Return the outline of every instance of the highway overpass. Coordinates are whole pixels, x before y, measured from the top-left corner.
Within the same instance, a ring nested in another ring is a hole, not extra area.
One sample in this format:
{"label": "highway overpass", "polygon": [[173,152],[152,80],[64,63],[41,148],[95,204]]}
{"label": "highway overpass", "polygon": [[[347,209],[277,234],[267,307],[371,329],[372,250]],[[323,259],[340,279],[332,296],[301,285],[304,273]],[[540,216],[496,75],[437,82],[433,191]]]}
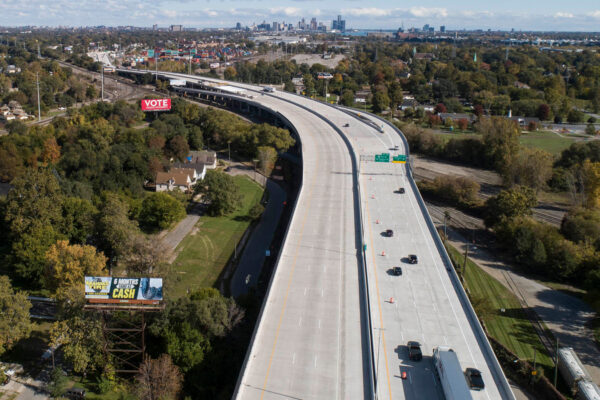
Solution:
{"label": "highway overpass", "polygon": [[[165,78],[185,79],[199,97],[227,105],[257,107],[279,116],[298,136],[302,142],[303,181],[295,210],[234,395],[238,399],[289,398],[306,399],[387,398],[401,399],[444,398],[434,374],[431,359],[433,346],[448,345],[455,349],[463,368],[474,367],[482,371],[486,390],[471,393],[475,399],[510,399],[514,397],[443,247],[410,173],[410,164],[360,162],[360,158],[386,152],[408,154],[406,140],[394,126],[373,116],[362,115],[296,95],[282,92],[264,94],[259,86],[228,82],[225,90],[218,89],[223,81],[182,74],[158,73]],[[406,347],[408,340],[417,340],[423,344],[424,359],[420,362],[409,362]],[[418,254],[419,264],[410,266],[402,261],[409,254]],[[401,265],[405,273],[400,277],[389,274],[390,267]],[[394,229],[395,236],[391,238],[381,236],[384,229]],[[402,195],[393,192],[401,186],[407,191]],[[407,379],[401,379],[402,372],[407,372]]]}

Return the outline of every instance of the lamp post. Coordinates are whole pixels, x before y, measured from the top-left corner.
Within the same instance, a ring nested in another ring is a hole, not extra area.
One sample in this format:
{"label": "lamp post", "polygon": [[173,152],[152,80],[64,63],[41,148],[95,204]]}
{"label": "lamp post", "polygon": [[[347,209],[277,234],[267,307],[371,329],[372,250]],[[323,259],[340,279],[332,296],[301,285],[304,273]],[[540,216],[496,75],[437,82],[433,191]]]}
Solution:
{"label": "lamp post", "polygon": [[256,172],[257,164],[259,161],[258,159],[254,159],[252,160],[254,164],[254,170],[255,174],[253,175],[255,175],[254,179],[256,182],[257,178],[256,180],[257,177]]}
{"label": "lamp post", "polygon": [[227,142],[228,146],[228,161],[231,162],[230,151],[230,145],[231,141],[229,141]]}
{"label": "lamp post", "polygon": [[41,107],[40,102],[39,83],[39,73],[36,72],[36,78],[37,94],[38,112],[38,121],[41,121]]}

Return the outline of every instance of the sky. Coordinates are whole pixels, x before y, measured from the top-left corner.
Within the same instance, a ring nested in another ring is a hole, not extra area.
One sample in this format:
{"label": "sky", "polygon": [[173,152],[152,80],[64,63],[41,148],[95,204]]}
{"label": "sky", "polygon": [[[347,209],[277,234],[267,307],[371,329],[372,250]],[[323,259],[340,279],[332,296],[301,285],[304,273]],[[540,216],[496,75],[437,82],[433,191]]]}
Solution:
{"label": "sky", "polygon": [[600,31],[600,0],[576,0],[568,2],[563,0],[504,0],[500,1],[480,0],[460,0],[446,1],[422,0],[418,1],[384,0],[213,0],[29,0],[22,2],[11,0],[0,0],[0,26],[36,25],[41,26],[95,26],[99,25],[116,26],[120,25],[151,26],[155,24],[164,27],[174,24],[181,24],[185,27],[233,27],[237,21],[244,26],[265,21],[271,23],[275,21],[296,24],[301,17],[309,20],[314,17],[330,26],[332,19],[341,14],[348,28],[396,29],[402,25],[406,28],[419,27],[428,24],[437,28],[443,24],[448,29],[483,29],[565,31]]}

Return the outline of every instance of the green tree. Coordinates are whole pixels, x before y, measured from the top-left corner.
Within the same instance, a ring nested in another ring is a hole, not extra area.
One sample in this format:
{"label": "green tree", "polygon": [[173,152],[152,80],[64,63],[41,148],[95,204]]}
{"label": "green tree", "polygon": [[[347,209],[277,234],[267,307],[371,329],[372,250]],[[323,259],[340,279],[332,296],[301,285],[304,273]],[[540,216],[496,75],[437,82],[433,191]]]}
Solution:
{"label": "green tree", "polygon": [[119,258],[127,255],[131,248],[133,238],[138,234],[139,230],[136,222],[129,219],[129,206],[115,194],[109,193],[105,193],[100,204],[97,220],[97,232],[98,246],[109,259],[110,263],[114,264]]}
{"label": "green tree", "polygon": [[94,219],[98,212],[91,202],[85,199],[74,197],[66,197],[62,204],[62,217],[60,230],[68,237],[71,242],[81,244],[86,243],[93,234],[95,229],[95,223]]}
{"label": "green tree", "polygon": [[248,217],[253,220],[255,220],[259,219],[264,211],[264,206],[261,205],[263,204],[257,203],[255,205],[251,207],[248,213]]}
{"label": "green tree", "polygon": [[518,153],[519,147],[519,140],[518,142],[519,130],[518,126],[514,121],[501,117],[493,117],[489,118],[481,118],[476,125],[476,129],[483,134],[483,139],[488,157],[493,163],[493,167],[502,174],[505,179],[507,179],[509,170],[513,157]]}
{"label": "green tree", "polygon": [[189,153],[190,148],[187,140],[182,136],[179,135],[174,137],[169,141],[167,145],[170,155],[176,159],[182,161],[186,158]]}
{"label": "green tree", "polygon": [[514,183],[528,186],[532,188],[537,192],[545,187],[548,180],[552,177],[553,171],[553,158],[551,154],[543,150],[521,147],[517,155],[513,157],[510,165],[507,170],[507,179],[510,184]]}
{"label": "green tree", "polygon": [[50,383],[48,387],[50,394],[53,398],[61,398],[65,394],[69,381],[66,374],[62,369],[58,368],[54,368],[51,373],[50,377],[51,377]]}
{"label": "green tree", "polygon": [[373,97],[372,103],[373,107],[373,111],[377,113],[380,113],[388,109],[390,105],[390,99],[387,93],[385,93],[381,91],[377,91]]}
{"label": "green tree", "polygon": [[513,218],[526,215],[531,215],[531,208],[537,206],[537,198],[534,190],[524,186],[516,186],[507,190],[503,190],[497,195],[488,199],[485,204],[484,220],[486,227],[492,227],[502,220],[502,218]]}
{"label": "green tree", "polygon": [[238,209],[241,205],[242,196],[239,188],[233,178],[224,172],[213,170],[208,170],[204,180],[196,184],[195,189],[196,193],[202,194],[204,200],[208,205],[207,210],[210,215],[215,216],[220,216],[228,214]]}
{"label": "green tree", "polygon": [[89,372],[100,372],[108,362],[103,349],[103,337],[101,324],[99,320],[91,318],[84,318],[80,316],[75,316],[67,320],[58,321],[53,324],[50,333],[50,339],[51,345],[62,345],[62,349],[65,359],[73,366],[73,370],[77,373],[86,374]]}
{"label": "green tree", "polygon": [[186,216],[186,212],[184,206],[177,200],[165,192],[156,192],[148,195],[143,199],[139,220],[142,226],[151,231],[168,229],[173,224],[181,220]]}
{"label": "green tree", "polygon": [[31,331],[32,327],[29,314],[31,304],[25,292],[14,290],[7,276],[0,275],[0,355],[9,350],[20,340],[28,337]]}
{"label": "green tree", "polygon": [[14,237],[18,237],[24,233],[30,231],[33,224],[39,225],[48,225],[53,226],[59,223],[62,215],[61,206],[63,199],[58,181],[50,171],[42,169],[28,168],[23,175],[13,180],[12,187],[7,196],[7,204],[5,217],[9,225],[11,232]]}
{"label": "green tree", "polygon": [[586,125],[585,133],[588,135],[596,135],[596,131],[595,127],[593,123],[588,123],[587,127]]}
{"label": "green tree", "polygon": [[352,107],[354,104],[354,95],[353,91],[349,90],[344,90],[340,98],[340,104],[344,105],[345,106]]}

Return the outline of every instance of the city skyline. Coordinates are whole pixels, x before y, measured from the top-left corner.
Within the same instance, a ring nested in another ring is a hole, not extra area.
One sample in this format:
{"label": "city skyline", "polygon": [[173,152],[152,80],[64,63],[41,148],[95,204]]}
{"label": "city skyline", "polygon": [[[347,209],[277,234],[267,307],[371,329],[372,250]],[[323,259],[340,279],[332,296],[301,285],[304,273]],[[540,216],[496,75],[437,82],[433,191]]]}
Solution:
{"label": "city skyline", "polygon": [[24,7],[16,3],[4,4],[5,12],[0,18],[0,25],[5,26],[35,25],[40,26],[93,26],[102,25],[111,26],[124,25],[143,26],[180,24],[186,27],[209,28],[220,28],[233,27],[239,22],[244,26],[275,21],[296,24],[298,20],[316,18],[330,27],[333,20],[340,14],[346,21],[346,28],[369,29],[396,29],[402,25],[418,27],[428,24],[437,27],[444,24],[449,30],[462,29],[480,29],[564,31],[600,31],[600,5],[593,1],[585,0],[567,6],[562,2],[554,0],[547,1],[542,11],[537,2],[508,0],[499,5],[482,4],[472,0],[460,1],[450,7],[439,1],[406,1],[399,8],[396,2],[385,0],[369,3],[367,7],[355,0],[348,1],[336,0],[328,2],[325,9],[322,2],[310,0],[288,0],[282,1],[262,0],[250,1],[232,0],[193,2],[182,0],[158,1],[154,2],[133,0],[107,0],[99,7],[97,2],[90,0],[59,0],[51,2],[47,0],[32,0]]}

